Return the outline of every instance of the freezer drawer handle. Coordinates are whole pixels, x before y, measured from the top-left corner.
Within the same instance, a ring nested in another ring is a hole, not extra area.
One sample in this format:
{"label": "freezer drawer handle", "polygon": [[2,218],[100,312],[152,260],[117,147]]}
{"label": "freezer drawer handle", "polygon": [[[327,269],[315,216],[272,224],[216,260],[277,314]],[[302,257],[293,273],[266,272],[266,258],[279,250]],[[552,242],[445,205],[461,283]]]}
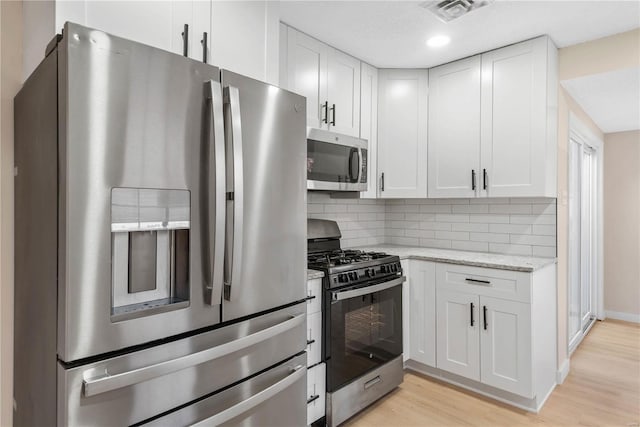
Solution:
{"label": "freezer drawer handle", "polygon": [[174,359],[113,375],[106,373],[101,376],[83,380],[84,396],[89,397],[115,390],[136,384],[220,358],[270,339],[284,332],[295,328],[303,324],[306,320],[306,313],[302,313],[278,324],[230,342],[211,348]]}
{"label": "freezer drawer handle", "polygon": [[228,422],[234,418],[247,412],[264,402],[275,396],[306,376],[306,366],[300,365],[295,367],[287,377],[261,391],[247,399],[221,412],[199,422],[192,424],[192,427],[216,426]]}

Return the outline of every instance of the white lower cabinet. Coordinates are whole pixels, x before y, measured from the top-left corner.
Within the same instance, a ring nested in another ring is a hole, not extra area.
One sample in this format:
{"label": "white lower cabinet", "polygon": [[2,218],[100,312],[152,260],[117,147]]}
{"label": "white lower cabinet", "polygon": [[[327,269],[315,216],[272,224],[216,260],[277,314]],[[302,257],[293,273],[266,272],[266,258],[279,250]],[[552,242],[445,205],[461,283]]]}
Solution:
{"label": "white lower cabinet", "polygon": [[404,344],[410,359],[405,361],[407,367],[468,388],[533,411],[538,411],[555,386],[557,367],[556,268],[553,264],[533,272],[523,272],[426,261],[410,260],[410,270],[405,270],[409,284],[404,296],[409,302],[403,316],[410,329],[403,332],[410,337]]}
{"label": "white lower cabinet", "polygon": [[526,397],[533,397],[532,380],[531,315],[530,304],[481,296],[480,301],[482,313],[482,326],[480,332],[480,376],[482,383]]}
{"label": "white lower cabinet", "polygon": [[324,362],[308,369],[307,374],[307,424],[310,424],[325,416],[326,392],[326,366]]}
{"label": "white lower cabinet", "polygon": [[409,266],[409,277],[411,278],[408,297],[409,301],[409,328],[406,332],[410,337],[409,344],[406,348],[410,358],[425,365],[435,367],[436,363],[436,295],[435,272],[435,262],[411,260]]}
{"label": "white lower cabinet", "polygon": [[318,313],[308,314],[307,319],[307,366],[315,365],[321,361],[322,326],[322,312],[316,312]]}
{"label": "white lower cabinet", "polygon": [[410,348],[411,346],[410,339],[412,328],[410,324],[410,312],[411,308],[410,293],[410,289],[411,283],[409,261],[407,260],[401,260],[401,264],[406,281],[402,285],[402,318],[403,340],[403,363],[410,359]]}
{"label": "white lower cabinet", "polygon": [[480,342],[478,322],[478,314],[479,296],[471,294],[438,289],[437,296],[437,364],[438,368],[478,381],[480,380]]}

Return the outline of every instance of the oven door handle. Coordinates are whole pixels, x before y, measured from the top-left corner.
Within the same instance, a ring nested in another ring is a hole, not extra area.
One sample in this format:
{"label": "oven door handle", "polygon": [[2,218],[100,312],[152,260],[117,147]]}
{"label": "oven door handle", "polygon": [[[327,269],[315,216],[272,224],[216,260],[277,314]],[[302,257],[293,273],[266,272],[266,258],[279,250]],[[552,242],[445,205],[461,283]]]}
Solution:
{"label": "oven door handle", "polygon": [[406,281],[406,277],[402,276],[393,280],[369,286],[364,286],[356,289],[341,291],[332,291],[332,301],[338,301],[368,294],[385,290],[390,288],[401,284]]}

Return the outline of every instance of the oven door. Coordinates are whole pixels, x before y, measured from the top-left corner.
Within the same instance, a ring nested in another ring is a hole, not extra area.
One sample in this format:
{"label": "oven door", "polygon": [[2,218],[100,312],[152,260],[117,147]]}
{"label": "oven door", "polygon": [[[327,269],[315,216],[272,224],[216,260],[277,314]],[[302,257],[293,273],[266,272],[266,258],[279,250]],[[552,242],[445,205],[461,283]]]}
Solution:
{"label": "oven door", "polygon": [[329,307],[325,341],[328,345],[327,391],[332,392],[372,370],[381,366],[402,354],[402,283],[407,279],[403,276],[382,282],[358,287],[341,289],[327,292],[330,300],[326,302]]}
{"label": "oven door", "polygon": [[307,145],[307,189],[312,190],[347,191],[367,191],[367,141],[361,139],[314,129],[311,129],[308,134]]}

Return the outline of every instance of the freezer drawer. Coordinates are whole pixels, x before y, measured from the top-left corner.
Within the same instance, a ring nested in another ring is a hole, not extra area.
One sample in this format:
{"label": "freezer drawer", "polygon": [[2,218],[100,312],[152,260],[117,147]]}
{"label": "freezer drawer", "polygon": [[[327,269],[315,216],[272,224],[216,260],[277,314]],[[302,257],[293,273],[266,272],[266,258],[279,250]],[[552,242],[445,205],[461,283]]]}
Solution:
{"label": "freezer drawer", "polygon": [[203,426],[302,426],[306,424],[306,402],[305,398],[306,376],[305,356],[302,354],[240,384],[143,425],[158,427]]}
{"label": "freezer drawer", "polygon": [[[277,364],[303,351],[306,345],[306,315],[304,302],[294,306],[239,323],[180,340],[98,362],[68,369],[58,364],[58,425],[89,425],[98,426],[129,425],[143,421],[210,394]],[[302,364],[306,366],[304,352]],[[304,388],[300,394],[304,397]]]}

